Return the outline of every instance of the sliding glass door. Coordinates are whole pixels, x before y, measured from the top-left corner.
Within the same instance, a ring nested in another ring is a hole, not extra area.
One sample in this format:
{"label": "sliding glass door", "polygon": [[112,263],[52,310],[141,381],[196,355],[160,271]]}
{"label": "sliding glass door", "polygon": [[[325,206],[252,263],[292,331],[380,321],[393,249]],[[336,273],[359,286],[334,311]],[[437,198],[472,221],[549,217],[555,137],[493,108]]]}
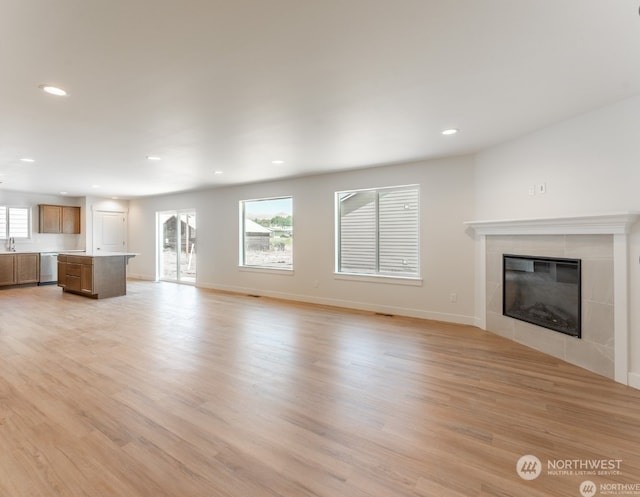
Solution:
{"label": "sliding glass door", "polygon": [[180,211],[163,211],[157,213],[159,241],[158,246],[158,276],[160,280],[195,284],[196,280],[196,210],[182,210]]}

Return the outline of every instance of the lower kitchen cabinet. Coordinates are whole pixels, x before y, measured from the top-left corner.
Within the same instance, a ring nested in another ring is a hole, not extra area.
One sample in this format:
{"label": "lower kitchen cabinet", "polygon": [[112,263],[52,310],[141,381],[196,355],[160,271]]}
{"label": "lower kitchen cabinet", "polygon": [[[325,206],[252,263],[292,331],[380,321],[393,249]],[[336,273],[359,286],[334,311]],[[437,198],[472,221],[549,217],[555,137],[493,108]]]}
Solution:
{"label": "lower kitchen cabinet", "polygon": [[0,286],[20,285],[24,284],[37,283],[39,280],[39,253],[11,253],[9,254],[0,254]]}
{"label": "lower kitchen cabinet", "polygon": [[80,281],[80,291],[87,293],[94,293],[93,276],[94,264],[81,264]]}
{"label": "lower kitchen cabinet", "polygon": [[23,254],[15,254],[16,262],[16,276],[17,284],[37,283],[39,280],[39,260],[40,258],[38,253],[27,253]]}
{"label": "lower kitchen cabinet", "polygon": [[16,285],[15,262],[15,254],[0,254],[0,286]]}

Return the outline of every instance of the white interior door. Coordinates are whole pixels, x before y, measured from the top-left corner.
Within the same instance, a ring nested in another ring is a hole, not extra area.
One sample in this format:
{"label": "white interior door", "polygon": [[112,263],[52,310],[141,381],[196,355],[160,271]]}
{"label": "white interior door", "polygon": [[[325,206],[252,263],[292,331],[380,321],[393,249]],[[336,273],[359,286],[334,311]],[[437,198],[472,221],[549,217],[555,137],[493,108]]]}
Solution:
{"label": "white interior door", "polygon": [[94,250],[104,252],[122,252],[127,250],[127,216],[125,212],[96,211],[94,214]]}

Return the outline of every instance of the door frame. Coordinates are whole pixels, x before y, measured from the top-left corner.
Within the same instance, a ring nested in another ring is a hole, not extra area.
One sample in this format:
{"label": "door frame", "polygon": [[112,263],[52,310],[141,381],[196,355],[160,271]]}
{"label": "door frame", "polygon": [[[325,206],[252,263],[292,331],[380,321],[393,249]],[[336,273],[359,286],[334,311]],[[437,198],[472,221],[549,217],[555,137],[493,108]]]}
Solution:
{"label": "door frame", "polygon": [[191,280],[186,280],[181,278],[180,264],[181,254],[180,248],[177,249],[176,262],[177,267],[175,279],[170,279],[163,276],[162,271],[162,262],[164,245],[163,234],[163,230],[161,224],[161,215],[166,214],[175,215],[178,229],[176,243],[180,245],[183,235],[180,229],[180,216],[183,214],[192,214],[197,220],[197,212],[195,208],[189,208],[185,209],[176,209],[160,210],[156,211],[156,249],[155,253],[156,261],[156,276],[155,280],[188,285],[196,285],[197,273],[197,261],[196,264],[196,274]]}

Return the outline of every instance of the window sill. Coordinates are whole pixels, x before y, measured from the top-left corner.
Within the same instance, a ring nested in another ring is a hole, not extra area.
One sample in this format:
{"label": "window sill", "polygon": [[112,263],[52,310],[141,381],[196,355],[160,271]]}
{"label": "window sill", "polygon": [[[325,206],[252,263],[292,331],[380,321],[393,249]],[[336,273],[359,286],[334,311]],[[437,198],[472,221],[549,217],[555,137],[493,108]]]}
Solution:
{"label": "window sill", "polygon": [[422,277],[404,277],[398,276],[376,275],[369,275],[350,273],[334,273],[334,278],[340,280],[355,281],[375,283],[393,284],[411,286],[422,286],[423,282]]}
{"label": "window sill", "polygon": [[252,272],[261,273],[282,275],[289,276],[293,276],[295,270],[287,268],[276,268],[256,266],[238,266],[238,270],[245,272]]}

